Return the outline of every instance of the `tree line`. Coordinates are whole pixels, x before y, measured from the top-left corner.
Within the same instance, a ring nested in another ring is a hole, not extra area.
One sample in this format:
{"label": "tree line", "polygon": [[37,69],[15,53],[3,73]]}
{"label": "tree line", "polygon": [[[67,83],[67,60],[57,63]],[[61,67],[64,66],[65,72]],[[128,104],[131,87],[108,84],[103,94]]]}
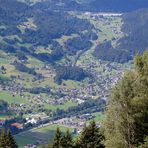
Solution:
{"label": "tree line", "polygon": [[61,128],[57,128],[54,139],[53,144],[51,144],[40,146],[43,148],[104,148],[104,145],[102,141],[103,141],[104,137],[101,132],[99,127],[97,125],[95,121],[91,121],[89,125],[84,127],[80,135],[75,139],[68,129],[65,134],[62,133],[60,129]]}
{"label": "tree line", "polygon": [[[93,121],[87,126],[85,126],[80,135],[75,141],[75,139],[69,130],[68,130],[63,134],[60,129],[61,128],[57,128],[56,132],[55,133],[54,140],[52,144],[51,143],[47,145],[42,145],[41,148],[81,148],[104,148],[104,143],[103,145],[102,141],[104,138],[100,130],[95,121]],[[12,135],[10,130],[7,131],[7,130],[3,128],[1,131],[0,138],[0,148],[18,148],[18,145],[17,145],[15,140],[13,136]]]}

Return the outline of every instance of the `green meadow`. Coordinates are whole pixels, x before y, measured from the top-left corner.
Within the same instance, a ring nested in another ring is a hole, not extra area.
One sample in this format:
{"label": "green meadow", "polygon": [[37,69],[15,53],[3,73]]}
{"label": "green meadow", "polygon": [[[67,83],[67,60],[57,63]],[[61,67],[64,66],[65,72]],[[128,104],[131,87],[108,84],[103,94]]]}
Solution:
{"label": "green meadow", "polygon": [[[66,130],[69,128],[59,125],[48,125],[50,126],[43,127],[36,129],[35,129],[28,131],[23,132],[15,136],[16,141],[20,148],[23,148],[24,145],[29,144],[36,144],[37,141],[43,141],[47,143],[50,142],[48,143],[52,143],[54,138],[54,136],[55,132],[58,126],[63,133],[67,131]],[[72,130],[70,129],[69,129],[70,131]]]}

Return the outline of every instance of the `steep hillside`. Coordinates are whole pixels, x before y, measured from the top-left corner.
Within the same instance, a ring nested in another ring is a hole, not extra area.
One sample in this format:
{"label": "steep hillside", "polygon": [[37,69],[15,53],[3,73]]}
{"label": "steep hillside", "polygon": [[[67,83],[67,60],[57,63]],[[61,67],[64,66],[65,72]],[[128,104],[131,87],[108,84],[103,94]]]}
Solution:
{"label": "steep hillside", "polygon": [[111,41],[106,41],[103,43],[97,46],[97,47],[94,53],[95,56],[103,60],[107,60],[111,61],[122,62],[120,63],[126,62],[129,60],[133,59],[133,56],[138,53],[143,53],[143,52],[148,46],[148,39],[147,41],[148,35],[148,28],[147,30],[148,22],[148,9],[143,9],[130,13],[124,14],[122,17],[123,24],[121,29],[124,34],[124,35],[122,38],[118,39],[116,46],[113,46]]}
{"label": "steep hillside", "polygon": [[[1,26],[0,28],[1,42],[0,46],[1,50],[6,52],[15,54],[19,57],[21,51],[21,57],[24,52],[25,56],[29,55],[36,58],[42,61],[52,63],[71,53],[73,49],[72,48],[67,51],[63,49],[64,47],[59,44],[56,40],[64,36],[70,36],[73,34],[79,34],[76,36],[81,37],[82,35],[84,41],[89,44],[89,47],[91,47],[91,43],[89,41],[92,35],[94,35],[92,29],[94,29],[93,25],[88,22],[87,20],[83,20],[72,16],[67,13],[61,12],[55,12],[50,10],[39,8],[36,6],[32,7],[24,3],[18,2],[14,0],[1,0],[0,11],[0,22]],[[42,52],[38,50],[38,46],[45,48]],[[86,46],[82,46],[79,50],[85,50]],[[65,46],[70,43],[70,42],[65,42]],[[86,31],[89,27],[90,29]],[[89,32],[89,36],[87,35]]]}
{"label": "steep hillside", "polygon": [[147,0],[121,0],[123,1],[119,0],[96,0],[92,2],[88,5],[90,5],[90,9],[97,11],[114,12],[127,12],[132,11],[143,8],[147,8],[148,7],[148,3]]}

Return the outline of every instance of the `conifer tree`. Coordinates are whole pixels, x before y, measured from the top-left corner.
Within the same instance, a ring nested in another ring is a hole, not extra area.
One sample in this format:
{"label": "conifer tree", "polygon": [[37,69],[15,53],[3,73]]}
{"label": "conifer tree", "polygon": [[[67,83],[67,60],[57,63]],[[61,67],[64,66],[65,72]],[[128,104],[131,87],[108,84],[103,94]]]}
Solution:
{"label": "conifer tree", "polygon": [[12,135],[10,129],[8,132],[4,129],[6,128],[2,128],[0,136],[0,148],[18,148],[18,147]]}
{"label": "conifer tree", "polygon": [[8,144],[6,142],[7,136],[5,128],[2,128],[0,136],[0,148],[6,148],[6,144]]}
{"label": "conifer tree", "polygon": [[73,146],[72,136],[70,132],[69,131],[68,129],[62,138],[62,147],[65,148],[72,148]]}
{"label": "conifer tree", "polygon": [[148,119],[147,121],[148,113],[148,51],[147,51],[143,54],[145,55],[140,55],[136,56],[135,61],[135,70],[127,73],[125,74],[123,79],[115,86],[113,90],[110,98],[108,104],[107,114],[107,119],[105,123],[105,139],[106,139],[105,143],[107,148],[130,148],[137,147],[139,144],[144,142],[144,140],[148,133]]}
{"label": "conifer tree", "polygon": [[10,130],[8,130],[6,142],[7,144],[7,148],[18,148],[18,146],[15,141],[15,140],[12,135]]}
{"label": "conifer tree", "polygon": [[53,148],[62,148],[62,134],[59,128],[59,126],[56,131],[53,145]]}
{"label": "conifer tree", "polygon": [[79,140],[77,145],[78,145],[82,148],[104,148],[104,145],[102,143],[103,137],[99,130],[99,129],[96,124],[95,121],[92,121],[89,126],[85,126],[82,132]]}
{"label": "conifer tree", "polygon": [[148,136],[146,136],[146,137],[143,144],[139,146],[141,147],[139,148],[148,148]]}

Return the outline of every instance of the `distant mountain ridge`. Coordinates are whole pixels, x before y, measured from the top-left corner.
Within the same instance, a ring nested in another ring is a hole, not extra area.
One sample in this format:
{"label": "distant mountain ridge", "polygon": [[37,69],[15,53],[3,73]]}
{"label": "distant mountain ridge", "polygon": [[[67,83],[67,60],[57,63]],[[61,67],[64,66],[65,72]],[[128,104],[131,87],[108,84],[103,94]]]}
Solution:
{"label": "distant mountain ridge", "polygon": [[148,8],[148,1],[146,0],[96,0],[92,2],[88,5],[90,5],[90,9],[93,11],[104,11],[119,12],[127,12],[132,11],[143,8]]}
{"label": "distant mountain ridge", "polygon": [[133,11],[138,9],[147,8],[148,8],[148,1],[146,0],[110,0],[19,0],[17,1],[25,2],[29,4],[34,4],[38,5],[38,3],[44,7],[52,9],[65,10],[70,10],[75,11],[73,10],[82,11],[87,11],[104,12],[128,12]]}
{"label": "distant mountain ridge", "polygon": [[[53,63],[58,60],[67,55],[71,56],[77,55],[77,51],[86,51],[92,47],[91,39],[96,40],[98,36],[93,32],[94,26],[89,21],[75,17],[62,10],[66,10],[67,8],[71,10],[75,7],[77,10],[81,5],[85,5],[83,1],[80,2],[72,0],[33,0],[0,0],[0,22],[1,26],[0,30],[1,42],[0,46],[1,50],[12,53],[18,54],[19,52],[23,52],[28,55],[35,57],[40,60],[45,62]],[[126,14],[124,14],[122,18],[123,21],[122,32],[127,35],[118,40],[118,43],[116,47],[112,47],[111,41],[108,41],[98,45],[94,53],[95,56],[103,60],[121,62],[125,62],[132,59],[133,55],[138,52],[142,53],[148,46],[147,39],[147,29],[148,23],[147,19],[148,9],[144,9]],[[54,40],[66,35],[68,36],[73,34],[77,34],[78,36],[68,40],[64,42],[64,47],[62,47]],[[38,52],[38,46],[43,46],[48,49],[49,44],[51,47],[51,52],[48,51],[41,53]],[[139,2],[139,0],[135,1],[135,7]],[[90,4],[97,2],[95,1],[90,1]],[[27,5],[31,2],[35,3],[32,5]],[[117,3],[119,2],[116,0],[111,0]],[[107,7],[112,6],[108,3]],[[63,49],[65,48],[69,49],[66,51]],[[146,0],[142,0],[142,4]],[[102,0],[103,3],[107,0]],[[132,0],[128,1],[132,3]],[[126,5],[125,1],[123,4]],[[28,46],[25,45],[28,44]],[[108,52],[105,51],[108,50]]]}

